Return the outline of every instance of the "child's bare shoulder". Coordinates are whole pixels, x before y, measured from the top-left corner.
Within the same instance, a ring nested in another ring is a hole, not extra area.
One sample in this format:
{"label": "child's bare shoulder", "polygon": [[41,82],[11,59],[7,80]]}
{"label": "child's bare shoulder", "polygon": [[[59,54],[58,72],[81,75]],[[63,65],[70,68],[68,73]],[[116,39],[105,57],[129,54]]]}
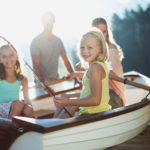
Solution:
{"label": "child's bare shoulder", "polygon": [[102,65],[98,63],[94,63],[92,64],[91,64],[89,68],[90,72],[99,72],[104,71],[104,69]]}
{"label": "child's bare shoulder", "polygon": [[102,65],[97,63],[93,63],[95,64],[91,64],[88,71],[88,76],[94,78],[103,78],[101,79],[105,78],[105,74],[106,76],[105,71]]}

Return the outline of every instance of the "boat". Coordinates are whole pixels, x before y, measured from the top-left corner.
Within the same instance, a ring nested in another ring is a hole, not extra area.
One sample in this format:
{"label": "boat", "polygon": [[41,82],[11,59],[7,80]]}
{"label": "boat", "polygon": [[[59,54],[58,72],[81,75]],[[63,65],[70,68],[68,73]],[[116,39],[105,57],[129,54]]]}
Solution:
{"label": "boat", "polygon": [[[3,147],[10,150],[27,150],[25,149],[34,150],[71,150],[81,149],[84,150],[91,150],[95,149],[102,150],[122,143],[131,139],[139,134],[146,129],[147,125],[150,120],[150,100],[148,95],[148,91],[150,91],[150,79],[142,74],[135,72],[130,72],[125,75],[125,79],[117,78],[117,81],[127,83],[126,88],[127,106],[107,111],[102,113],[90,114],[85,114],[71,118],[61,119],[44,118],[44,112],[41,116],[36,114],[36,118],[29,118],[25,117],[15,116],[12,121],[5,119],[0,119],[0,128],[7,126],[3,132],[0,131],[0,137],[3,142]],[[49,110],[49,114],[53,114],[56,109],[51,99],[48,95],[44,95],[37,98],[33,99],[33,106],[37,113],[45,109]],[[57,90],[56,94],[58,95],[65,92],[72,92],[80,90],[78,86],[74,88],[66,89],[62,91]],[[44,102],[42,109],[37,108]],[[49,101],[51,104],[51,106],[44,104]],[[5,137],[9,132],[9,140]],[[47,113],[45,117],[50,117],[51,115],[47,116]],[[59,88],[61,86],[58,84]]]}

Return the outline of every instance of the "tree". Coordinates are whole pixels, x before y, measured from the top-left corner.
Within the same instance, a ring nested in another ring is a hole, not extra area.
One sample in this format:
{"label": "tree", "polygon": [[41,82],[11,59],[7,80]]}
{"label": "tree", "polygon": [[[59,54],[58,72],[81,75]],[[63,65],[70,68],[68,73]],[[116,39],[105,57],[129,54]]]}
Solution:
{"label": "tree", "polygon": [[112,26],[114,38],[115,40],[120,46],[123,50],[125,57],[123,61],[124,72],[134,70],[149,76],[150,76],[150,72],[149,68],[150,64],[150,60],[148,56],[150,56],[150,4],[145,10],[140,6],[138,6],[138,10],[129,10],[131,11],[125,10],[125,14],[123,18],[121,18],[116,14],[113,15],[112,20]]}

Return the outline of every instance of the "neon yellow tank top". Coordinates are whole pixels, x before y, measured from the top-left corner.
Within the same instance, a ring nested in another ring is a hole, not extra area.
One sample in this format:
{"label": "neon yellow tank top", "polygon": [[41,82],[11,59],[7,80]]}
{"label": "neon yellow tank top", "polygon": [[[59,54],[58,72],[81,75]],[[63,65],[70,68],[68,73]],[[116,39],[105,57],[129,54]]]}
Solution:
{"label": "neon yellow tank top", "polygon": [[[106,76],[105,77],[102,81],[102,94],[101,103],[97,106],[84,107],[80,107],[80,111],[81,115],[83,113],[89,113],[89,114],[101,112],[106,111],[110,109],[111,109],[111,107],[108,103],[110,98],[109,95],[108,79],[108,75],[109,75],[108,69],[105,63],[96,61],[97,62],[93,62],[93,63],[97,63],[101,65],[104,68]],[[88,77],[86,75],[86,71],[85,73],[82,81],[83,87],[80,95],[80,99],[81,98],[87,97],[91,95],[91,91]]]}

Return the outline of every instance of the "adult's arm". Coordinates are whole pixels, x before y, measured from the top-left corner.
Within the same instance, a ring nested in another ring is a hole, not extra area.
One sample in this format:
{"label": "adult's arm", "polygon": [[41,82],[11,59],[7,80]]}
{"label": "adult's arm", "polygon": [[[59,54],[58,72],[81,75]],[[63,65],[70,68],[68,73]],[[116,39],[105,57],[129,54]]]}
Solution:
{"label": "adult's arm", "polygon": [[24,77],[21,81],[22,86],[23,90],[24,102],[31,105],[31,101],[29,99],[28,86],[28,81],[26,77]]}
{"label": "adult's arm", "polygon": [[63,61],[65,66],[69,73],[70,73],[74,72],[71,65],[69,60],[66,54],[61,54],[61,57]]}
{"label": "adult's arm", "polygon": [[[61,54],[61,57],[63,61],[65,66],[67,69],[69,73],[73,73],[74,72],[71,65],[69,60],[66,54]],[[81,82],[76,79],[78,78],[74,78],[74,85],[79,84],[81,86],[82,86]]]}
{"label": "adult's arm", "polygon": [[39,65],[40,67],[40,55],[36,54],[37,55],[32,55],[32,61],[35,74],[37,75],[40,80],[40,81],[44,81],[41,71]]}
{"label": "adult's arm", "polygon": [[76,72],[71,73],[63,78],[66,80],[71,80],[78,77],[81,78],[83,78],[84,72],[82,71],[78,72],[80,71],[76,71]]}

